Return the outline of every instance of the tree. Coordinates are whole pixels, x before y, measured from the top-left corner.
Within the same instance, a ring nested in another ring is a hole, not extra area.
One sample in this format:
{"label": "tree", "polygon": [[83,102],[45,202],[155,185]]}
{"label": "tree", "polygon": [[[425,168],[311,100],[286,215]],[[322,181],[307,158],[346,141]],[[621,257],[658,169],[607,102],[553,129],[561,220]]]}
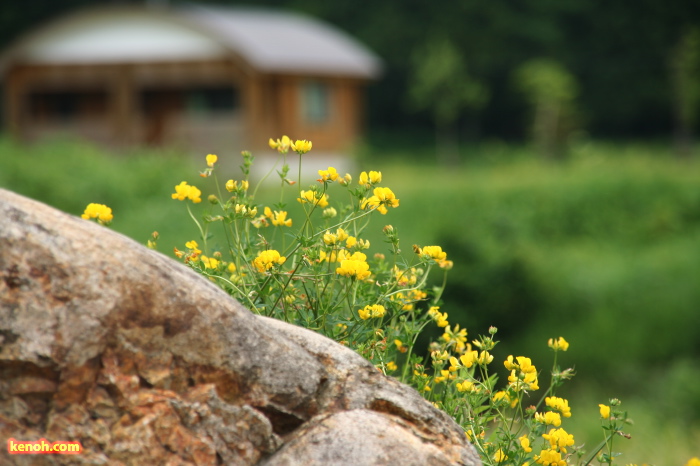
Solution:
{"label": "tree", "polygon": [[700,102],[700,28],[694,28],[684,32],[671,54],[670,65],[671,88],[673,93],[674,135],[674,141],[678,155],[686,157],[690,155],[692,146],[692,128],[697,118],[698,109]]}
{"label": "tree", "polygon": [[516,85],[532,106],[533,116],[533,140],[543,155],[550,157],[561,156],[571,130],[570,120],[573,116],[574,108],[574,102],[578,93],[578,86],[573,75],[555,61],[544,59],[533,59],[523,64],[516,70],[514,78]]}
{"label": "tree", "polygon": [[416,109],[429,111],[436,129],[436,150],[438,158],[443,164],[457,164],[459,160],[458,143],[455,125],[464,109],[479,110],[486,104],[489,96],[485,86],[469,75],[464,58],[452,42],[445,38],[433,38],[417,49],[412,57],[412,71],[409,83],[409,95],[410,101]]}

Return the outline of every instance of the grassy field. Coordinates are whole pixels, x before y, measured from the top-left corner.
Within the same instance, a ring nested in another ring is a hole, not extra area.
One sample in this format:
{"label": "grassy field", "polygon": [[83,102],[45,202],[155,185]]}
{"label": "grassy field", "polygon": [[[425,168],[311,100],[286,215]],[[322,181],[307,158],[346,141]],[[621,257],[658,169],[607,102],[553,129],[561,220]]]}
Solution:
{"label": "grassy field", "polygon": [[[383,184],[392,188],[402,205],[376,221],[368,235],[374,252],[384,252],[380,228],[389,223],[398,229],[403,250],[410,255],[413,245],[440,244],[454,262],[443,307],[455,321],[469,328],[472,338],[494,324],[502,341],[495,356],[528,355],[545,373],[548,362],[546,339],[563,335],[572,345],[562,364],[574,364],[579,375],[562,394],[570,398],[574,414],[567,429],[589,445],[597,443],[597,404],[618,396],[637,423],[630,428],[634,440],[619,439],[623,463],[682,465],[693,455],[700,455],[700,348],[700,202],[700,159],[677,160],[662,145],[579,143],[566,161],[543,161],[524,148],[495,143],[465,148],[465,163],[458,167],[436,167],[427,148],[392,145],[363,148],[358,169],[383,171]],[[201,187],[206,197],[214,188],[213,181],[197,176],[205,163],[170,151],[143,151],[108,154],[87,145],[65,141],[25,147],[0,138],[0,185],[78,216],[89,202],[105,203],[114,209],[115,220],[111,228],[144,243],[155,229],[162,235],[158,248],[166,254],[198,235],[182,203],[169,199],[175,185],[184,180]],[[280,200],[273,185],[264,185],[258,199],[266,205]],[[293,219],[295,186],[285,196]],[[221,180],[240,178],[239,173],[221,173]],[[304,189],[313,179],[301,182]]]}

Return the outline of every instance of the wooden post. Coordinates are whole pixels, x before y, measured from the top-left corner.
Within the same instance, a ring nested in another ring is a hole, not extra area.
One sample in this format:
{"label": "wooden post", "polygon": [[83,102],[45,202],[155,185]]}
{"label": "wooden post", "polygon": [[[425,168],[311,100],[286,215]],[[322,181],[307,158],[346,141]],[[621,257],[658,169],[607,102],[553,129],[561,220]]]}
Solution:
{"label": "wooden post", "polygon": [[20,68],[14,68],[7,74],[4,87],[3,105],[4,107],[4,119],[3,124],[9,134],[18,139],[23,139],[25,135],[22,130],[22,101],[26,99],[21,70]]}
{"label": "wooden post", "polygon": [[136,96],[136,91],[134,83],[132,66],[127,65],[120,65],[115,70],[111,93],[112,100],[110,105],[113,130],[113,139],[116,145],[126,145],[134,143],[134,122],[137,121]]}

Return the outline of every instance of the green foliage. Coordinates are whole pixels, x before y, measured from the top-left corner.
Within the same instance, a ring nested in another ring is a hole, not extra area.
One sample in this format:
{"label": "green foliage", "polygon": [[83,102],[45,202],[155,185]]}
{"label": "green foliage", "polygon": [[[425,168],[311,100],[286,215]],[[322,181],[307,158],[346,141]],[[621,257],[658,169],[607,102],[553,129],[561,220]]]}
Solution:
{"label": "green foliage", "polygon": [[412,57],[413,71],[409,92],[410,97],[415,107],[429,110],[436,124],[441,125],[452,123],[464,108],[479,109],[485,105],[488,99],[488,92],[485,86],[471,77],[468,73],[465,59],[452,42],[445,38],[434,38],[415,51]]}
{"label": "green foliage", "polygon": [[115,220],[109,227],[144,243],[154,229],[158,229],[169,249],[185,240],[187,234],[177,225],[167,221],[178,211],[177,206],[163,201],[172,191],[172,178],[181,179],[193,172],[194,164],[186,159],[183,153],[161,150],[137,150],[119,153],[107,153],[93,145],[73,140],[66,139],[28,145],[19,143],[7,137],[0,137],[0,186],[40,201],[74,215],[80,215],[89,201],[107,205],[113,209]]}
{"label": "green foliage", "polygon": [[575,111],[574,102],[578,94],[578,85],[573,75],[555,61],[544,59],[534,59],[523,64],[514,72],[514,81],[516,86],[524,95],[532,107],[533,133],[534,141],[543,153],[548,156],[560,155],[572,129],[572,121]]}
{"label": "green foliage", "polygon": [[[694,388],[700,369],[694,362],[700,354],[695,331],[700,325],[696,311],[700,298],[696,277],[700,276],[698,257],[700,238],[700,169],[695,161],[679,162],[663,147],[590,143],[574,147],[571,159],[562,164],[537,160],[528,148],[492,143],[464,148],[471,152],[470,164],[458,171],[405,162],[421,159],[420,147],[398,139],[386,140],[390,150],[368,148],[367,162],[391,175],[391,184],[403,207],[390,210],[390,222],[400,233],[404,254],[411,255],[411,244],[441,244],[455,264],[441,298],[443,310],[450,312],[450,322],[479,332],[495,324],[501,341],[492,351],[497,364],[509,355],[527,354],[538,367],[552,357],[542,342],[555,335],[565,335],[571,346],[565,357],[576,364],[578,390],[562,387],[562,394],[568,394],[575,413],[569,431],[576,432],[577,444],[586,441],[590,449],[599,439],[600,422],[588,422],[584,412],[614,394],[624,395],[625,407],[635,413],[636,425],[629,428],[634,442],[616,441],[615,450],[625,452],[624,461],[684,464],[698,441],[697,394]],[[165,153],[106,154],[86,145],[65,142],[24,146],[0,139],[0,185],[79,215],[89,201],[112,206],[116,218],[110,227],[144,243],[154,229],[160,232],[159,249],[167,253],[198,235],[197,228],[182,216],[182,204],[170,198],[174,184],[193,178],[210,190],[216,186],[196,176],[197,168],[181,157]],[[367,238],[382,254],[392,252],[382,232],[367,229]],[[433,331],[416,345],[416,352],[439,339],[443,330]],[[278,201],[261,187],[257,198],[273,204]],[[646,448],[660,441],[673,446],[663,451]],[[549,378],[545,370],[540,376],[543,387]]]}

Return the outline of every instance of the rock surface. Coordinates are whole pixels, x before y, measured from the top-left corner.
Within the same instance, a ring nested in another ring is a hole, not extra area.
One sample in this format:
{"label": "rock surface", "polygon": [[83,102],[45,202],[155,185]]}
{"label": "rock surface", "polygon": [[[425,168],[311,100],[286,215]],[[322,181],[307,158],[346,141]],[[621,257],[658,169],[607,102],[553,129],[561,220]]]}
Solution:
{"label": "rock surface", "polygon": [[[103,227],[0,189],[0,449],[0,464],[98,464],[121,465],[161,464],[294,465],[414,465],[481,464],[461,429],[449,417],[425,401],[416,391],[378,373],[369,363],[355,353],[315,333],[271,319],[255,316],[210,282],[176,262]],[[84,449],[80,455],[9,455],[5,444],[10,437],[17,440],[80,441]]]}

